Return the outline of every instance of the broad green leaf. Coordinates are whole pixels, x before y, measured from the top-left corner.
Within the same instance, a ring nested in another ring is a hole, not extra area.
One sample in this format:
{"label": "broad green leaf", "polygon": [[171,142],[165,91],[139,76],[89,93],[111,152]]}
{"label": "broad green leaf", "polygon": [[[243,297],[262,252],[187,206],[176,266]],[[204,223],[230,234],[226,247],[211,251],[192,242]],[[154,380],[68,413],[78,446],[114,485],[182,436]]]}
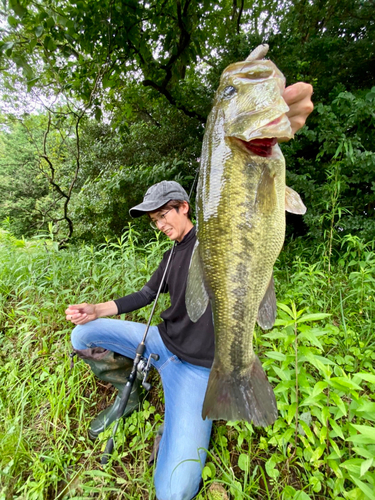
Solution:
{"label": "broad green leaf", "polygon": [[323,347],[321,343],[314,333],[310,331],[306,331],[299,334],[298,336],[299,340],[300,338],[304,338],[314,345],[320,349],[323,349]]}
{"label": "broad green leaf", "polygon": [[267,473],[269,477],[276,479],[280,474],[279,470],[275,468],[276,464],[272,457],[265,463],[265,468]]}
{"label": "broad green leaf", "polygon": [[364,436],[370,440],[375,443],[375,428],[373,427],[368,426],[364,425],[358,425],[352,424],[352,428],[353,426],[360,434]]}
{"label": "broad green leaf", "polygon": [[266,352],[266,356],[272,359],[274,359],[278,361],[283,361],[286,359],[286,355],[280,352],[274,351],[272,352]]}
{"label": "broad green leaf", "polygon": [[290,307],[285,304],[281,303],[277,303],[277,307],[279,308],[285,312],[293,319],[294,319],[294,315]]}
{"label": "broad green leaf", "polygon": [[353,435],[347,438],[346,437],[346,441],[349,441],[359,445],[373,445],[375,444],[375,440],[372,439],[367,436],[360,434],[356,435]]}
{"label": "broad green leaf", "polygon": [[32,51],[36,45],[38,40],[36,39],[38,38],[32,38],[29,43],[28,49],[30,50],[28,51]]}
{"label": "broad green leaf", "polygon": [[330,417],[330,410],[328,406],[324,406],[322,410],[321,419],[321,423],[324,425],[326,425],[327,422]]}
{"label": "broad green leaf", "polygon": [[7,20],[8,20],[8,22],[12,27],[16,27],[18,25],[18,21],[12,16],[9,16]]}
{"label": "broad green leaf", "polygon": [[282,381],[274,388],[274,392],[277,393],[282,393],[290,390],[290,388],[295,386],[295,382],[292,380],[285,380],[287,381]]}
{"label": "broad green leaf", "polygon": [[303,420],[299,420],[299,424],[300,426],[303,430],[305,434],[311,443],[314,444],[316,440],[311,430],[307,424]]}
{"label": "broad green leaf", "polygon": [[363,457],[369,459],[373,459],[374,457],[374,453],[365,448],[355,447],[352,448],[354,452]]}
{"label": "broad green leaf", "polygon": [[313,487],[313,491],[317,493],[321,491],[322,485],[322,484],[318,477],[314,476],[310,476],[309,478],[309,482],[312,486]]}
{"label": "broad green leaf", "polygon": [[102,116],[102,112],[100,108],[101,107],[96,107],[95,112],[95,119],[99,122]]}
{"label": "broad green leaf", "polygon": [[238,467],[245,472],[249,472],[250,466],[250,458],[248,454],[241,453],[238,459]]}
{"label": "broad green leaf", "polygon": [[361,390],[361,388],[358,384],[354,383],[351,379],[343,377],[331,377],[328,381],[329,384],[333,387],[340,390],[350,389],[355,390]]}
{"label": "broad green leaf", "polygon": [[51,40],[49,40],[47,45],[47,49],[52,52],[56,49],[56,45],[52,38],[49,39]]}
{"label": "broad green leaf", "polygon": [[362,481],[357,478],[353,476],[350,477],[350,478],[361,490],[366,496],[368,500],[375,500],[375,494],[372,488]]}
{"label": "broad green leaf", "polygon": [[356,407],[355,412],[359,412],[372,413],[375,415],[375,403],[371,402],[363,401],[361,401],[361,405],[357,408]]}
{"label": "broad green leaf", "polygon": [[84,475],[89,476],[96,477],[98,476],[103,477],[109,479],[113,479],[113,476],[110,474],[104,471],[98,470],[88,470],[84,472]]}
{"label": "broad green leaf", "polygon": [[291,404],[288,409],[287,420],[288,424],[290,425],[294,418],[296,414],[297,403],[295,402]]}
{"label": "broad green leaf", "polygon": [[373,466],[374,462],[374,458],[372,458],[365,461],[361,464],[360,476],[362,477],[369,469],[369,468]]}
{"label": "broad green leaf", "polygon": [[[288,335],[284,332],[286,331],[273,331],[273,332],[262,334],[262,338],[277,339],[282,339],[287,337]],[[283,322],[280,324],[284,324],[283,320],[280,320]],[[277,327],[276,323],[275,324]]]}
{"label": "broad green leaf", "polygon": [[2,44],[0,48],[1,51],[4,52],[13,48],[14,46],[14,42],[6,42]]}
{"label": "broad green leaf", "polygon": [[331,316],[331,314],[325,313],[314,313],[310,314],[306,314],[299,318],[298,317],[297,323],[310,322],[321,320]]}
{"label": "broad green leaf", "polygon": [[337,423],[332,419],[330,417],[329,422],[333,430],[336,434],[338,436],[342,439],[344,440],[345,439],[341,429]]}
{"label": "broad green leaf", "polygon": [[334,472],[337,478],[343,478],[343,472],[340,468],[338,463],[334,460],[330,459],[327,460],[329,466]]}
{"label": "broad green leaf", "polygon": [[22,18],[27,12],[27,10],[19,3],[15,0],[11,0],[10,5],[11,7],[18,16]]}
{"label": "broad green leaf", "polygon": [[373,384],[375,384],[375,375],[370,373],[366,373],[360,372],[361,373],[356,373],[356,376],[359,377],[364,380]]}
{"label": "broad green leaf", "polygon": [[55,22],[53,18],[51,17],[49,17],[45,22],[48,29],[51,29],[54,25],[55,27]]}
{"label": "broad green leaf", "polygon": [[[277,318],[274,325],[276,326],[280,326],[287,327],[295,324],[293,320],[289,320],[278,318]],[[285,336],[285,334],[282,335]]]}
{"label": "broad green leaf", "polygon": [[293,500],[311,500],[311,497],[304,492],[305,491],[300,490],[296,492],[293,498]]}
{"label": "broad green leaf", "polygon": [[325,442],[324,444],[320,444],[313,452],[312,456],[310,460],[312,462],[319,460],[326,448]]}
{"label": "broad green leaf", "polygon": [[316,383],[313,389],[312,395],[315,396],[319,394],[321,394],[322,391],[328,387],[328,383],[324,381],[320,381]]}
{"label": "broad green leaf", "polygon": [[[345,416],[347,415],[347,411],[345,405],[345,404],[339,396],[334,392],[330,392],[330,398],[333,402],[339,409],[342,415]],[[336,415],[336,419],[340,417]]]}
{"label": "broad green leaf", "polygon": [[343,450],[340,449],[337,444],[333,439],[329,439],[329,441],[331,445],[335,451],[336,454],[338,458],[341,458],[343,454]]}
{"label": "broad green leaf", "polygon": [[326,441],[328,433],[328,427],[325,425],[323,425],[320,430],[318,435],[320,443],[324,443]]}
{"label": "broad green leaf", "polygon": [[291,376],[294,375],[295,372],[291,370],[284,370],[275,365],[272,368],[282,381],[291,380]]}
{"label": "broad green leaf", "polygon": [[284,444],[289,443],[291,439],[295,432],[295,430],[291,427],[290,427],[281,435],[280,439],[280,443]]}
{"label": "broad green leaf", "polygon": [[203,480],[207,480],[209,478],[213,478],[215,475],[215,468],[214,464],[210,463],[207,463],[203,469],[202,474],[202,476]]}
{"label": "broad green leaf", "polygon": [[324,365],[330,365],[334,363],[327,359],[320,356],[315,355],[310,348],[304,347],[300,347],[299,350],[301,354],[300,361],[307,361],[310,363],[326,377],[330,376],[330,370]]}
{"label": "broad green leaf", "polygon": [[44,31],[44,27],[41,25],[40,25],[35,28],[35,34],[38,39],[41,35],[42,35]]}
{"label": "broad green leaf", "polygon": [[314,405],[320,408],[324,405],[326,401],[326,397],[322,394],[319,394],[315,396],[309,396],[305,399],[301,401],[300,405],[301,407]]}

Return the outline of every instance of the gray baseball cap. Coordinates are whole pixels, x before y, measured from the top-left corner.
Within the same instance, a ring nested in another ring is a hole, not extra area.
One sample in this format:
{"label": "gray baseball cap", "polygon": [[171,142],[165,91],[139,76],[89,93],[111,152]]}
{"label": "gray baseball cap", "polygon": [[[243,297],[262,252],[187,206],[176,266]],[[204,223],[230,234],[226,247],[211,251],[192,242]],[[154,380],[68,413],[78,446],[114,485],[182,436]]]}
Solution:
{"label": "gray baseball cap", "polygon": [[158,209],[167,203],[172,200],[180,200],[189,202],[189,197],[183,187],[178,183],[174,181],[162,181],[148,188],[142,203],[133,207],[128,211],[133,218],[139,217],[147,213]]}

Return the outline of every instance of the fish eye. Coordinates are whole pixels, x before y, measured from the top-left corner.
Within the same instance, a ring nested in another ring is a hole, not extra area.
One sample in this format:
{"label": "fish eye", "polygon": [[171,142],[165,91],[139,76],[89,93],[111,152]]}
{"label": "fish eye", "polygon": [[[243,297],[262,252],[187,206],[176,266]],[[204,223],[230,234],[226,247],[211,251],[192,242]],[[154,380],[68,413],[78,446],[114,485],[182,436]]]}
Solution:
{"label": "fish eye", "polygon": [[235,87],[231,86],[226,86],[228,87],[225,87],[222,93],[222,97],[224,98],[228,98],[233,96],[236,92],[237,91]]}

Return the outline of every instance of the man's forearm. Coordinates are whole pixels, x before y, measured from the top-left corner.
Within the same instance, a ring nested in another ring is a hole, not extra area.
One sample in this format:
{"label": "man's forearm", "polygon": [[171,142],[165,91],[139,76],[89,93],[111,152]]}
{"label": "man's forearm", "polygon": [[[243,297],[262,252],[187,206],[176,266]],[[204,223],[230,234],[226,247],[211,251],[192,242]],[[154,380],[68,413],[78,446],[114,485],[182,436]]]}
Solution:
{"label": "man's forearm", "polygon": [[113,301],[109,301],[103,303],[95,304],[95,311],[98,318],[103,317],[117,315],[118,313],[118,309],[116,303]]}

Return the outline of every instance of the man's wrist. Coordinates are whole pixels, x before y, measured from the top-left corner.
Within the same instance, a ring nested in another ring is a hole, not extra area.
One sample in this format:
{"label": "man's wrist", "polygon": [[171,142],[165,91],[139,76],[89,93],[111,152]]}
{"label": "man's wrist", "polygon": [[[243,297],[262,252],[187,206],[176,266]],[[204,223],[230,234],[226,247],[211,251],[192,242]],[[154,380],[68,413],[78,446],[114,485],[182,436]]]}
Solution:
{"label": "man's wrist", "polygon": [[108,301],[108,302],[96,304],[94,305],[95,315],[98,318],[108,316],[112,316],[118,314],[118,309],[116,303],[113,301]]}

